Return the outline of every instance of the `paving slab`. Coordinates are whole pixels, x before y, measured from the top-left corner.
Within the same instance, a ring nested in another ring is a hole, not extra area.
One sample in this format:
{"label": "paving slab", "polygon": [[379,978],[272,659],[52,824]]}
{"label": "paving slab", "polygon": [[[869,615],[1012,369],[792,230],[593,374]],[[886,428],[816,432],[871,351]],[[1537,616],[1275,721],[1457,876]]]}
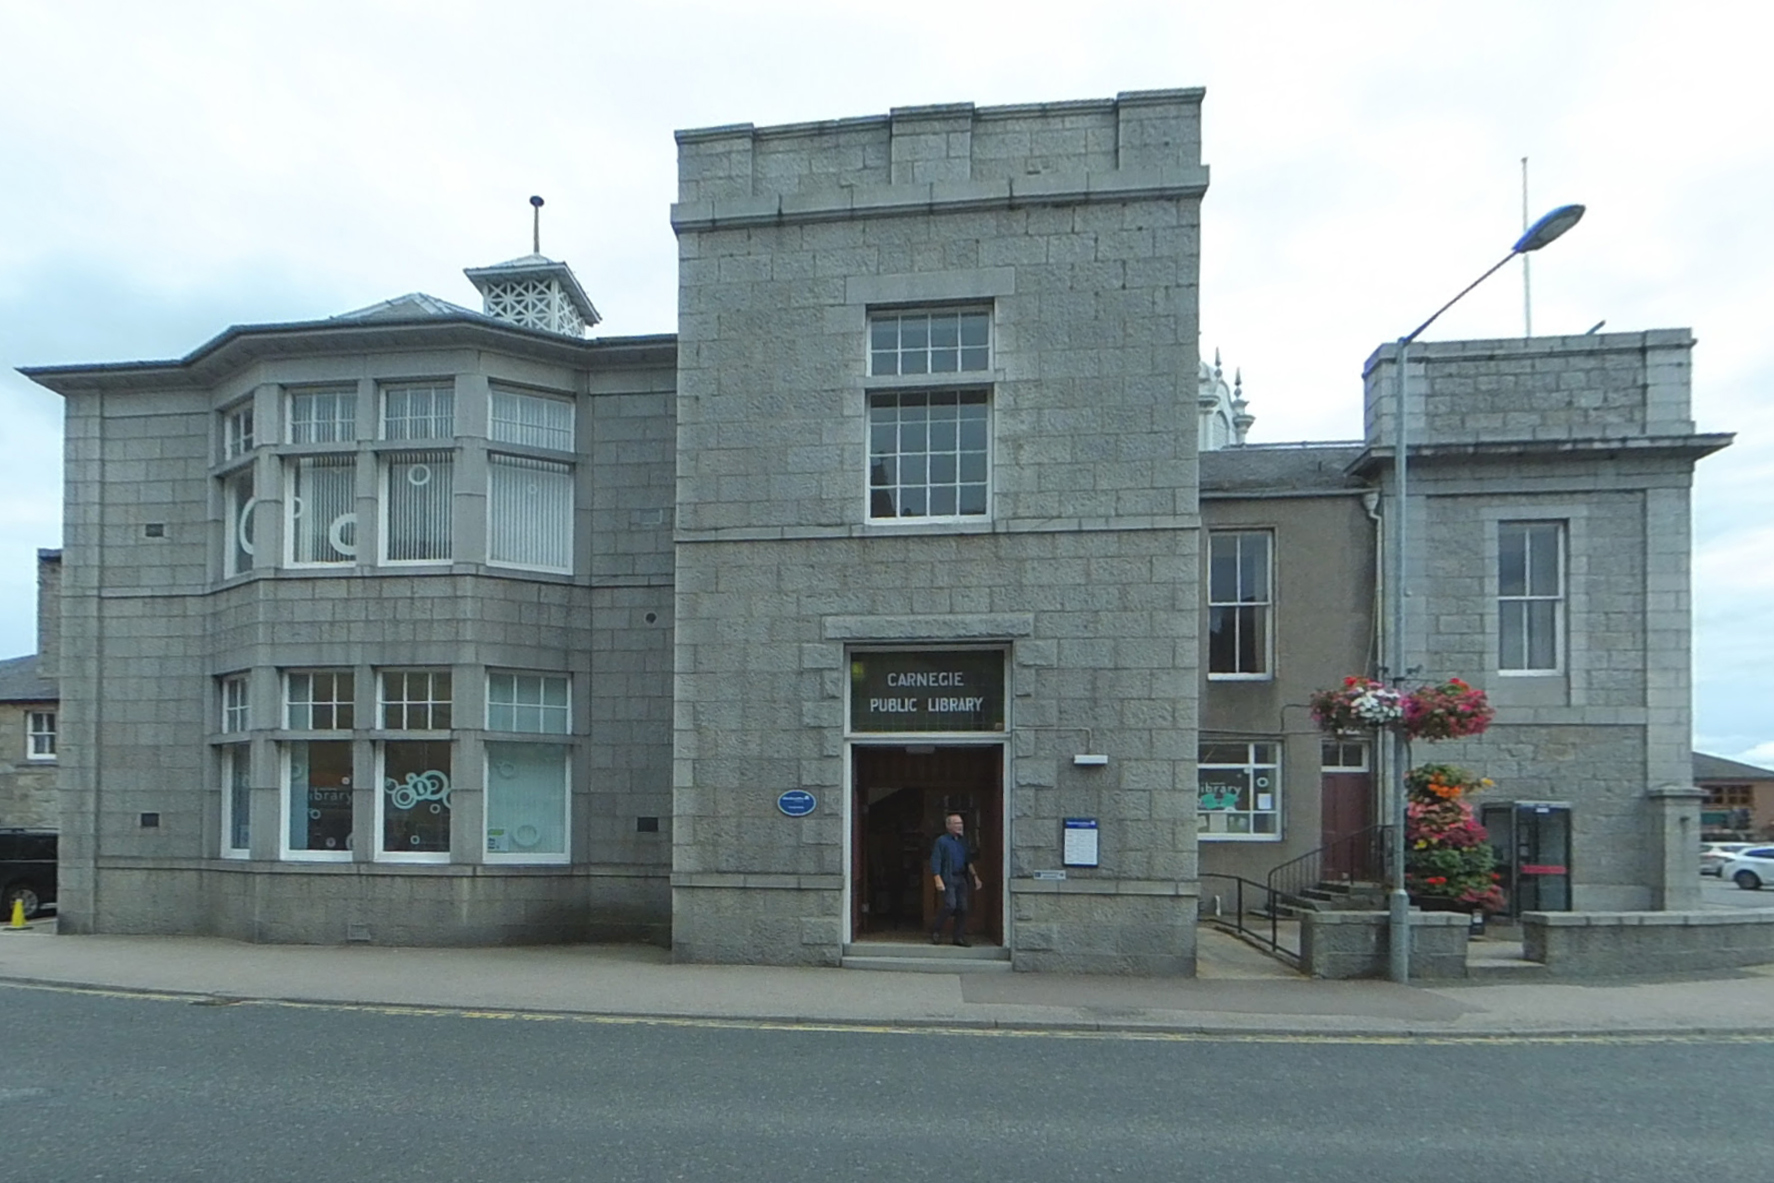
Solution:
{"label": "paving slab", "polygon": [[642,946],[573,946],[456,949],[258,945],[212,938],[168,936],[59,936],[41,927],[0,938],[0,982],[224,998],[652,1019],[1227,1035],[1475,1037],[1733,1032],[1774,1034],[1774,966],[1702,981],[1402,985],[1373,981],[1318,982],[1252,963],[1250,977],[1231,977],[1242,957],[1236,950],[1208,946],[1202,961],[1215,974],[1192,979],[1010,974],[952,974],[674,964],[667,950]]}

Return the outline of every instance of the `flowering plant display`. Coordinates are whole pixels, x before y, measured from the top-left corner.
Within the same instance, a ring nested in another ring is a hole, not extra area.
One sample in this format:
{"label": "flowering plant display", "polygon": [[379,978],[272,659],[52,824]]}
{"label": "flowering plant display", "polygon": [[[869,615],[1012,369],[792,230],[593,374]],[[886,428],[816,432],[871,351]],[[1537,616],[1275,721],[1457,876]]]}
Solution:
{"label": "flowering plant display", "polygon": [[1487,833],[1462,797],[1490,786],[1491,782],[1455,765],[1431,764],[1412,769],[1407,775],[1406,840],[1406,888],[1414,898],[1450,900],[1476,911],[1493,912],[1501,909],[1505,902]]}
{"label": "flowering plant display", "polygon": [[1394,689],[1371,679],[1352,676],[1345,678],[1340,689],[1315,691],[1310,700],[1312,717],[1323,731],[1336,732],[1374,729],[1400,723],[1405,717],[1404,696]]}
{"label": "flowering plant display", "polygon": [[1402,727],[1412,738],[1433,741],[1480,735],[1487,729],[1495,714],[1484,691],[1475,688],[1458,678],[1450,678],[1442,683],[1421,687],[1404,698]]}

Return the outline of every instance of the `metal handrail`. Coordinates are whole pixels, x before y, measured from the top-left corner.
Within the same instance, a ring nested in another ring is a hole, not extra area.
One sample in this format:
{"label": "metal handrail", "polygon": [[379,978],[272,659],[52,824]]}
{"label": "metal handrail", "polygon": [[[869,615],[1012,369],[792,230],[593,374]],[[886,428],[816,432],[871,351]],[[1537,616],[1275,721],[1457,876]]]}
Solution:
{"label": "metal handrail", "polygon": [[[1265,888],[1278,899],[1296,898],[1303,889],[1329,882],[1341,882],[1350,886],[1359,881],[1383,881],[1385,877],[1389,837],[1393,828],[1389,825],[1380,824],[1368,827],[1301,855],[1272,869],[1266,877]],[[1340,869],[1330,877],[1325,875],[1326,855],[1329,851],[1344,856],[1331,862]]]}
{"label": "metal handrail", "polygon": [[[1266,885],[1234,875],[1215,873],[1199,873],[1199,880],[1224,880],[1233,883],[1233,908],[1230,920],[1218,905],[1218,895],[1213,920],[1220,925],[1231,929],[1297,969],[1300,963],[1300,950],[1286,948],[1279,942],[1279,913],[1276,905],[1280,902]],[[1262,906],[1256,913],[1268,918],[1268,934],[1249,925],[1246,918],[1253,913],[1251,905],[1260,899]],[[1246,888],[1252,889],[1247,899]]]}

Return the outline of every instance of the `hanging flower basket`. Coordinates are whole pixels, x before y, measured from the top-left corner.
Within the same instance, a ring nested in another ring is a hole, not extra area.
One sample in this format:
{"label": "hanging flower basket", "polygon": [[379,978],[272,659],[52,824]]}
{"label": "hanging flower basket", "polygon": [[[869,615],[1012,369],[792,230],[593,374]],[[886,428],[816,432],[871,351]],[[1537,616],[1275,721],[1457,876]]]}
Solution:
{"label": "hanging flower basket", "polygon": [[1431,741],[1471,737],[1481,734],[1487,729],[1495,714],[1485,693],[1456,678],[1451,678],[1442,683],[1423,687],[1406,696],[1403,702],[1402,728],[1410,738]]}
{"label": "hanging flower basket", "polygon": [[1321,730],[1332,733],[1372,730],[1399,724],[1405,717],[1405,699],[1397,690],[1367,678],[1351,676],[1346,678],[1340,688],[1315,692],[1310,699],[1312,717]]}

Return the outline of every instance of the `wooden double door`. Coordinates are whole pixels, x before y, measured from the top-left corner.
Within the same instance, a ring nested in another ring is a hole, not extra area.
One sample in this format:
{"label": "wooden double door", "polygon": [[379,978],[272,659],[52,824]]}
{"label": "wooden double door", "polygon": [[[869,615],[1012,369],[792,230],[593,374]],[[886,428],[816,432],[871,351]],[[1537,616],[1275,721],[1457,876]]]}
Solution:
{"label": "wooden double door", "polygon": [[930,870],[931,851],[950,814],[959,814],[983,887],[974,893],[966,931],[981,942],[1002,943],[1003,908],[1003,758],[1001,745],[912,745],[854,746],[851,857],[852,931],[856,939],[924,938],[933,929],[940,904]]}

